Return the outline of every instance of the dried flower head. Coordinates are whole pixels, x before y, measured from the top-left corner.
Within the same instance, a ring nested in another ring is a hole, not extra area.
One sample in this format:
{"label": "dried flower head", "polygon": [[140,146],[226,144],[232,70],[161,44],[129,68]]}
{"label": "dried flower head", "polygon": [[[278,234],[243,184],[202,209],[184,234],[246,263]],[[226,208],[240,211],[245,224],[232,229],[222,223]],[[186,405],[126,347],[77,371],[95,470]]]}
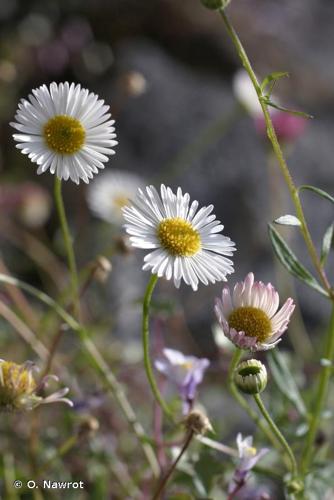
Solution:
{"label": "dried flower head", "polygon": [[222,299],[216,299],[215,311],[217,318],[224,333],[237,347],[254,351],[271,349],[281,340],[280,338],[286,330],[295,306],[291,298],[287,299],[282,308],[278,311],[279,303],[279,296],[275,289],[270,283],[266,285],[261,282],[255,282],[253,273],[249,273],[246,277],[244,281],[236,284],[231,295],[229,287],[224,287],[222,294]]}
{"label": "dried flower head", "polygon": [[68,388],[62,389],[45,398],[37,394],[41,389],[45,387],[50,379],[58,380],[57,376],[47,376],[37,385],[32,373],[36,365],[29,361],[21,365],[8,361],[0,360],[0,410],[4,411],[27,410],[31,410],[42,404],[57,402],[63,402],[73,407],[72,402],[68,399],[63,397],[68,393]]}
{"label": "dried flower head", "polygon": [[207,416],[202,412],[198,410],[194,410],[188,414],[184,421],[185,426],[187,430],[192,432],[197,435],[203,435],[210,431],[214,430],[213,429],[209,420]]}

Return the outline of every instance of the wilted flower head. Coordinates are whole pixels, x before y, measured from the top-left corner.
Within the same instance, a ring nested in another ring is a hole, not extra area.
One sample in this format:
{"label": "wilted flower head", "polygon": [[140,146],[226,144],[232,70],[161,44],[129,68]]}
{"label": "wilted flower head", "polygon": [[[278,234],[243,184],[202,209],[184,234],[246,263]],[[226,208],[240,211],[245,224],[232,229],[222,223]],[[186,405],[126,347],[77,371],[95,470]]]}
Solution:
{"label": "wilted flower head", "polygon": [[199,358],[192,356],[186,356],[182,353],[176,350],[166,348],[163,350],[164,358],[156,361],[154,366],[178,387],[183,403],[183,413],[186,414],[191,410],[196,394],[196,387],[202,382],[205,371],[210,364],[208,359],[204,358]]}
{"label": "wilted flower head", "polygon": [[179,287],[182,279],[196,291],[200,280],[206,285],[218,281],[226,281],[226,275],[233,272],[232,261],[224,256],[232,256],[236,246],[229,238],[219,234],[224,228],[212,213],[213,204],[198,210],[199,202],[193,201],[190,205],[190,197],[188,193],[183,194],[180,187],[175,195],[169,187],[161,184],[160,196],[153,186],[146,187],[146,192],[139,189],[136,201],[122,211],[127,222],[125,226],[133,246],[144,249],[154,249],[144,259],[145,263],[143,269],[150,270],[159,277],[163,276],[168,280],[173,278],[175,286]]}
{"label": "wilted flower head", "polygon": [[138,188],[143,186],[143,182],[140,177],[132,173],[123,171],[111,170],[95,179],[89,186],[87,197],[88,204],[93,213],[98,217],[110,223],[120,225],[124,222],[122,211],[123,207],[130,205],[130,201],[136,197]]}
{"label": "wilted flower head", "polygon": [[114,152],[112,147],[116,145],[114,129],[114,121],[110,119],[109,107],[95,94],[91,93],[79,85],[64,83],[57,85],[54,81],[49,88],[45,85],[33,90],[28,99],[22,99],[20,103],[15,117],[17,121],[10,124],[20,132],[13,135],[19,149],[38,165],[37,173],[41,174],[49,169],[52,174],[56,174],[58,178],[66,180],[70,179],[78,184],[81,178],[86,184],[99,169],[103,169],[105,163]]}
{"label": "wilted flower head", "polygon": [[21,365],[8,361],[0,360],[0,411],[31,410],[42,404],[57,402],[63,402],[71,406],[73,405],[71,401],[63,397],[69,392],[68,388],[64,388],[46,397],[39,396],[38,392],[46,386],[50,378],[58,380],[57,376],[47,376],[37,385],[32,373],[35,367],[33,363],[29,361]]}
{"label": "wilted flower head", "polygon": [[231,483],[229,487],[230,494],[237,486],[238,489],[245,484],[249,473],[257,463],[269,450],[265,448],[258,451],[253,445],[253,436],[248,436],[245,438],[243,438],[241,433],[238,433],[236,440],[239,456],[239,462],[236,469]]}
{"label": "wilted flower head", "polygon": [[279,296],[275,289],[270,283],[266,285],[261,282],[255,282],[253,273],[249,273],[246,277],[244,282],[236,283],[232,296],[229,287],[224,287],[222,294],[222,299],[216,299],[215,311],[219,322],[225,335],[239,348],[254,351],[271,349],[281,340],[280,337],[286,330],[295,306],[291,298],[287,299],[282,307],[278,312],[279,302]]}

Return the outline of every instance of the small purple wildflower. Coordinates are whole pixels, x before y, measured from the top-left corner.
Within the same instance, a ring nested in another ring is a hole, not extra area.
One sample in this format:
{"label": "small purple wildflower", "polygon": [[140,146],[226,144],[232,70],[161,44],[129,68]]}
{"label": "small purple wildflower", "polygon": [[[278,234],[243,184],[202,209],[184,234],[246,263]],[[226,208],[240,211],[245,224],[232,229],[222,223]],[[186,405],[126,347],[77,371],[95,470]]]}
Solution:
{"label": "small purple wildflower", "polygon": [[156,369],[162,373],[172,382],[177,386],[183,403],[183,414],[187,414],[191,411],[196,394],[197,386],[202,382],[205,371],[210,364],[208,359],[204,358],[199,358],[192,356],[186,356],[182,353],[176,350],[166,348],[163,351],[164,359],[160,359],[155,362]]}

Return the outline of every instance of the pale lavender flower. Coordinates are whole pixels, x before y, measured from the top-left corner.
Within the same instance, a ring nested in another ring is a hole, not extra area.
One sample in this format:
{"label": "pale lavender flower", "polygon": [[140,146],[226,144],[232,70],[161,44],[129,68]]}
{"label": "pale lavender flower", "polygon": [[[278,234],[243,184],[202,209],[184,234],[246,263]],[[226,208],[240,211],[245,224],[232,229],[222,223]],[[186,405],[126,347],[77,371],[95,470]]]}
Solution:
{"label": "pale lavender flower", "polygon": [[277,343],[281,340],[280,338],[286,330],[295,306],[292,299],[288,298],[279,311],[279,296],[276,290],[270,283],[266,284],[254,281],[254,274],[249,272],[244,281],[236,284],[232,295],[228,286],[224,287],[222,293],[222,299],[216,299],[215,311],[217,318],[224,333],[237,347],[254,351],[273,349]]}
{"label": "pale lavender flower", "polygon": [[182,353],[176,350],[166,348],[163,350],[164,358],[156,361],[155,364],[156,369],[162,373],[171,381],[176,385],[178,389],[183,402],[183,413],[188,414],[192,407],[196,394],[197,386],[202,382],[205,371],[210,364],[208,359],[204,358],[198,358],[194,356],[186,356]]}
{"label": "pale lavender flower", "polygon": [[236,492],[244,486],[246,482],[250,472],[257,463],[269,450],[265,448],[258,450],[253,446],[253,436],[248,436],[243,438],[241,433],[238,433],[236,440],[238,450],[239,458],[239,462],[236,469],[232,480],[229,486],[229,493]]}

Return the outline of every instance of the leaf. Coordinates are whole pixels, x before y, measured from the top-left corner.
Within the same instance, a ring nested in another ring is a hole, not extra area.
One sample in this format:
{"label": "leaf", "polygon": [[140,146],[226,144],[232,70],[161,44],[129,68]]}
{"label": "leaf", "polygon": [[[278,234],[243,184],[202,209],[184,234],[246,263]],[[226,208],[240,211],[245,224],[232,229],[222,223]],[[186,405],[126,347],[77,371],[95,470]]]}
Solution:
{"label": "leaf", "polygon": [[321,252],[321,256],[320,260],[322,265],[324,265],[325,264],[331,248],[333,238],[334,228],[334,223],[332,223],[327,229],[325,233],[323,238]]}
{"label": "leaf", "polygon": [[327,293],[320,285],[312,275],[299,261],[293,252],[284,240],[273,226],[272,224],[268,224],[269,235],[275,254],[284,267],[293,275],[295,276],[312,288],[316,290],[320,293],[328,297]]}
{"label": "leaf", "polygon": [[287,363],[286,358],[278,349],[275,349],[270,352],[268,357],[270,369],[274,379],[277,385],[280,390],[291,403],[295,406],[297,410],[302,416],[307,417],[307,410],[296,383],[295,383],[293,375],[290,370]]}
{"label": "leaf", "polygon": [[265,92],[266,87],[270,85],[270,87],[269,91],[267,94],[268,97],[270,95],[272,91],[274,86],[278,80],[285,77],[289,77],[289,73],[287,72],[273,72],[271,73],[265,77],[261,84],[261,92]]}
{"label": "leaf", "polygon": [[279,110],[293,115],[298,116],[309,119],[313,119],[314,117],[311,115],[305,112],[300,111],[287,108],[284,107],[273,102],[268,98],[265,98],[264,100],[267,105],[274,108]]}
{"label": "leaf", "polygon": [[293,215],[288,214],[275,219],[274,222],[276,224],[282,225],[297,226],[301,226],[301,222],[300,221],[297,217]]}
{"label": "leaf", "polygon": [[332,203],[334,203],[334,197],[329,194],[325,191],[321,189],[311,185],[303,185],[298,188],[298,191],[304,190],[308,190],[313,192],[324,198]]}

